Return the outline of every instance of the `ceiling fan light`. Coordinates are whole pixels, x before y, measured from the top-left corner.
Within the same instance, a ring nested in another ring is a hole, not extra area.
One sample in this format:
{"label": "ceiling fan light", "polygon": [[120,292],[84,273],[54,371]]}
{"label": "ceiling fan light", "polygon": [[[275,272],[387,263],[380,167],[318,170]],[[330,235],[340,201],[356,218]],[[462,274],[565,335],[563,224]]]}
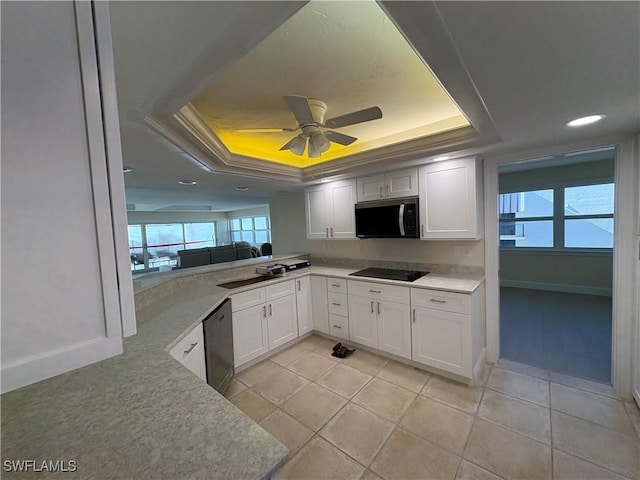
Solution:
{"label": "ceiling fan light", "polygon": [[304,152],[306,145],[306,138],[301,135],[296,136],[291,143],[290,148],[289,146],[290,151],[296,155],[301,156]]}
{"label": "ceiling fan light", "polygon": [[328,150],[330,146],[330,142],[324,134],[320,133],[316,133],[311,136],[310,140],[315,150],[321,154]]}

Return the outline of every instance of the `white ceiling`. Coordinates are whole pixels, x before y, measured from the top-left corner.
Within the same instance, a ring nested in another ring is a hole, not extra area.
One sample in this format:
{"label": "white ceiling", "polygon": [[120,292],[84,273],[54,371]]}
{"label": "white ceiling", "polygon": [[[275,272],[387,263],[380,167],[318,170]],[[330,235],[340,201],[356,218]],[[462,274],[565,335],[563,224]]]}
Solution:
{"label": "white ceiling", "polygon": [[[500,139],[475,150],[479,152],[502,153],[580,141],[615,134],[629,134],[640,131],[640,2],[391,2],[382,4],[402,31],[409,32],[419,50],[433,56],[443,55],[456,56],[469,77],[440,78],[453,95],[456,82],[469,82],[482,100]],[[175,111],[210,84],[223,69],[248,52],[305,4],[286,2],[144,2],[114,2],[110,4],[121,126],[124,163],[135,169],[125,176],[128,203],[139,209],[208,209],[221,211],[266,204],[273,193],[302,188],[299,184],[285,181],[216,173],[207,170],[143,123],[144,117],[154,110]],[[608,115],[603,122],[581,129],[570,129],[564,125],[569,119],[596,112]],[[448,36],[446,45],[432,34],[435,21]],[[177,185],[180,179],[197,179],[197,186]],[[250,191],[236,192],[235,186],[250,186]],[[353,96],[358,96],[359,86],[354,84]]]}

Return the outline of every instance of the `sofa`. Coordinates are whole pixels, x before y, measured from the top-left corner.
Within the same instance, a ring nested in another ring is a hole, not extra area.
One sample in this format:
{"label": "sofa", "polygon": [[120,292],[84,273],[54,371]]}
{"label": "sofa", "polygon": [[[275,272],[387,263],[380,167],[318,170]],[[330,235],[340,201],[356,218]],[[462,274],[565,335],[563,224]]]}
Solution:
{"label": "sofa", "polygon": [[179,269],[238,260],[252,258],[252,246],[247,242],[235,242],[231,244],[212,247],[207,247],[196,249],[178,250],[178,263],[177,267]]}

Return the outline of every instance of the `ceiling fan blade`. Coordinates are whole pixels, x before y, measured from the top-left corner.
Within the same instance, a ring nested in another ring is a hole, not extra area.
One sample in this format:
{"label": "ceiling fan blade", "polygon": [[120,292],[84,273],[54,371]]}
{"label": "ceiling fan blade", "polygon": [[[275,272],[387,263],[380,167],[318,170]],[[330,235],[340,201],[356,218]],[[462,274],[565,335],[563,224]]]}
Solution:
{"label": "ceiling fan blade", "polygon": [[299,124],[315,123],[310,106],[306,97],[298,96],[284,96],[283,98],[294,115]]}
{"label": "ceiling fan blade", "polygon": [[382,110],[376,106],[365,109],[340,116],[325,121],[325,126],[329,128],[338,128],[382,118]]}
{"label": "ceiling fan blade", "polygon": [[273,133],[292,132],[298,129],[284,128],[245,128],[243,129],[238,129],[234,131],[242,133]]}
{"label": "ceiling fan blade", "polygon": [[329,141],[340,144],[340,145],[347,146],[355,142],[357,138],[337,132],[332,131],[323,132]]}

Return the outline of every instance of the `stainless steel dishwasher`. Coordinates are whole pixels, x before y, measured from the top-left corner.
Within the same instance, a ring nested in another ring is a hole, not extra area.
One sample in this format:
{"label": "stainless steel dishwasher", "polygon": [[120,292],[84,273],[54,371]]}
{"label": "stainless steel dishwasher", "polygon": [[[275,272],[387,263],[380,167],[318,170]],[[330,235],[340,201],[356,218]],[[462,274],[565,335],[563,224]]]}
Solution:
{"label": "stainless steel dishwasher", "polygon": [[207,383],[222,394],[225,394],[230,382],[234,375],[234,359],[233,344],[231,300],[227,299],[212,313],[203,321],[205,356],[206,363]]}

